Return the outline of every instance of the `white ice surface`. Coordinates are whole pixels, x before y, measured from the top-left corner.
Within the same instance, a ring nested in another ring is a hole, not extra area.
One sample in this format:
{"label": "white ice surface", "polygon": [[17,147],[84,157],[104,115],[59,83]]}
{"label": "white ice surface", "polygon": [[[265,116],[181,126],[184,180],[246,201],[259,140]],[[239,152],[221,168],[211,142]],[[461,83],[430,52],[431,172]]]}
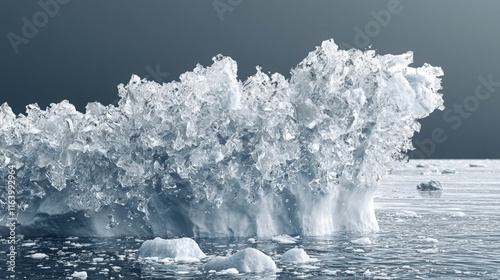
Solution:
{"label": "white ice surface", "polygon": [[71,276],[74,278],[80,279],[82,280],[87,279],[88,275],[87,276],[87,272],[83,271],[79,272],[74,271],[76,272],[73,272]]}
{"label": "white ice surface", "polygon": [[372,241],[367,237],[363,237],[358,239],[352,240],[351,239],[351,243],[359,245],[371,245],[372,243]]}
{"label": "white ice surface", "polygon": [[256,249],[252,248],[247,248],[227,257],[216,257],[211,260],[204,265],[204,270],[208,271],[213,270],[218,271],[222,271],[227,270],[233,268],[240,272],[245,273],[258,273],[275,272],[277,268],[272,258],[260,251]]}
{"label": "white ice surface", "polygon": [[283,254],[281,258],[281,262],[290,262],[303,263],[308,262],[312,260],[305,250],[301,248],[294,248],[287,251]]}
{"label": "white ice surface", "polygon": [[43,253],[36,253],[29,256],[34,259],[39,259],[48,258],[48,255]]}
{"label": "white ice surface", "polygon": [[[81,113],[68,100],[53,104],[44,109],[35,104],[28,105],[25,114],[16,115],[6,103],[0,106],[0,178],[6,178],[9,164],[18,170],[16,199],[21,209],[19,219],[23,230],[32,234],[115,236],[119,235],[221,237],[269,237],[282,234],[309,236],[329,235],[344,230],[373,231],[378,229],[372,198],[380,181],[396,162],[406,160],[406,151],[413,149],[411,138],[420,128],[419,121],[444,104],[440,93],[442,69],[426,64],[418,68],[413,66],[413,53],[379,55],[372,50],[342,50],[331,40],[326,40],[291,70],[290,79],[278,73],[271,74],[258,67],[256,73],[243,81],[238,78],[237,63],[230,58],[219,55],[213,58],[213,64],[206,67],[199,65],[172,82],[159,84],[133,75],[129,82],[118,86],[120,100],[116,106],[90,102]],[[0,192],[0,204],[6,204],[7,192]]]}
{"label": "white ice surface", "polygon": [[148,240],[144,242],[141,246],[139,250],[139,256],[143,258],[151,257],[158,258],[176,258],[181,260],[184,258],[192,259],[193,258],[200,259],[206,256],[201,250],[198,245],[194,240],[190,238],[170,239],[163,239],[158,237],[153,240]]}

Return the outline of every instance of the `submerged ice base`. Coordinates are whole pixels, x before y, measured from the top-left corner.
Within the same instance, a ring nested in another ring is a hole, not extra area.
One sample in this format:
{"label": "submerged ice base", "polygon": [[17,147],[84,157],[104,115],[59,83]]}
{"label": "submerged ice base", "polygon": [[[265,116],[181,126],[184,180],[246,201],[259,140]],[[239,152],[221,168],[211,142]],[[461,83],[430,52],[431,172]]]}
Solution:
{"label": "submerged ice base", "polygon": [[[260,70],[243,82],[237,79],[237,64],[230,58],[217,55],[212,66],[205,68],[199,65],[191,72],[184,73],[177,82],[159,84],[133,76],[128,85],[119,85],[119,106],[88,103],[85,113],[79,113],[67,100],[42,110],[36,105],[28,105],[26,115],[15,116],[7,104],[0,105],[0,175],[5,179],[8,165],[16,166],[20,230],[26,234],[195,236],[268,236],[280,234],[325,235],[341,230],[378,230],[373,204],[373,196],[380,179],[391,167],[393,162],[405,159],[405,152],[412,149],[411,138],[420,127],[417,120],[428,115],[444,103],[439,93],[441,69],[426,64],[419,68],[410,67],[412,52],[399,55],[376,55],[374,51],[339,50],[333,41],[326,41],[293,69],[289,81],[279,74],[267,75]],[[7,192],[1,192],[0,204],[8,203]],[[2,211],[3,222],[8,213]]]}

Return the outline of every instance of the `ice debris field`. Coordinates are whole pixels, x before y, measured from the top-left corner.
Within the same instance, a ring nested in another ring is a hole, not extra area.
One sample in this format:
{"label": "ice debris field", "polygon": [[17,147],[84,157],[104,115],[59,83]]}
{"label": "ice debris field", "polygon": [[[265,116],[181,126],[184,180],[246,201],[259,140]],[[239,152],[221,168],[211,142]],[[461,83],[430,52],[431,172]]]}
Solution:
{"label": "ice debris field", "polygon": [[[239,251],[229,256],[216,256],[211,259],[202,266],[202,270],[211,273],[228,274],[251,273],[258,274],[273,273],[278,271],[276,264],[271,257],[257,249],[249,247]],[[139,250],[139,257],[153,261],[168,262],[170,260],[175,262],[180,261],[200,262],[202,258],[208,257],[200,250],[198,245],[193,239],[187,238],[165,240],[158,237],[153,240],[148,240],[143,243]],[[281,262],[286,262],[305,263],[318,260],[310,258],[304,249],[294,248],[285,252],[281,257]]]}

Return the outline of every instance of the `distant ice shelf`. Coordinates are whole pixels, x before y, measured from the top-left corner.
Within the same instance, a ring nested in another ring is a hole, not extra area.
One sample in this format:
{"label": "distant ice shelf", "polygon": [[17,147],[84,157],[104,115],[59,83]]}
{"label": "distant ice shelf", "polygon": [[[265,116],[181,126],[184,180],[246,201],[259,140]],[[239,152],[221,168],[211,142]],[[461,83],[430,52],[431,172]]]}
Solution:
{"label": "distant ice shelf", "polygon": [[[341,230],[377,230],[378,226],[374,213],[373,196],[379,181],[396,161],[405,160],[405,152],[412,149],[411,137],[421,128],[417,121],[443,105],[440,89],[442,69],[425,64],[418,68],[411,67],[413,54],[409,52],[399,55],[376,55],[375,51],[339,50],[333,40],[327,40],[292,70],[290,80],[279,74],[267,74],[258,67],[256,74],[243,81],[237,79],[237,63],[230,58],[218,54],[210,67],[197,66],[193,71],[182,74],[178,81],[160,84],[133,76],[128,85],[118,85],[120,100],[117,106],[88,103],[85,113],[80,113],[66,100],[42,110],[36,104],[28,105],[26,114],[16,116],[7,104],[0,105],[0,176],[6,179],[8,164],[17,168],[17,202],[20,208],[20,231],[27,234],[187,236],[228,236],[325,235]],[[0,192],[0,205],[7,202],[7,192]],[[5,223],[6,211],[1,218]]]}

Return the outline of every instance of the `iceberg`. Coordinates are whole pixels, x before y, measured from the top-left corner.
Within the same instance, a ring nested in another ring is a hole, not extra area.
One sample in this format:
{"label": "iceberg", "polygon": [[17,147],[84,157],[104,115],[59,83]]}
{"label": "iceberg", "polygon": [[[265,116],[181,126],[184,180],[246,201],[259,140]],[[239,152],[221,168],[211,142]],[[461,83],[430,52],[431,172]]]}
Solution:
{"label": "iceberg", "polygon": [[[128,84],[118,86],[120,100],[116,106],[90,102],[83,114],[67,101],[52,104],[44,110],[35,104],[29,105],[25,114],[15,115],[6,103],[0,106],[0,177],[7,178],[7,165],[16,169],[19,232],[29,235],[52,234],[102,236],[177,236],[206,237],[299,235],[303,236],[324,235],[343,230],[370,231],[378,229],[373,203],[373,196],[380,180],[396,162],[407,160],[406,151],[413,149],[411,138],[420,128],[418,120],[427,116],[437,108],[444,109],[440,92],[442,69],[425,64],[417,68],[409,66],[413,61],[413,52],[396,55],[377,55],[374,51],[340,50],[332,40],[326,40],[294,68],[289,79],[278,73],[268,74],[258,67],[256,73],[243,81],[237,79],[237,63],[230,58],[218,54],[209,68],[197,65],[194,70],[181,75],[178,81],[160,84],[133,76]],[[0,205],[8,203],[7,192],[0,192]],[[0,220],[5,220],[7,212],[1,212]]]}

